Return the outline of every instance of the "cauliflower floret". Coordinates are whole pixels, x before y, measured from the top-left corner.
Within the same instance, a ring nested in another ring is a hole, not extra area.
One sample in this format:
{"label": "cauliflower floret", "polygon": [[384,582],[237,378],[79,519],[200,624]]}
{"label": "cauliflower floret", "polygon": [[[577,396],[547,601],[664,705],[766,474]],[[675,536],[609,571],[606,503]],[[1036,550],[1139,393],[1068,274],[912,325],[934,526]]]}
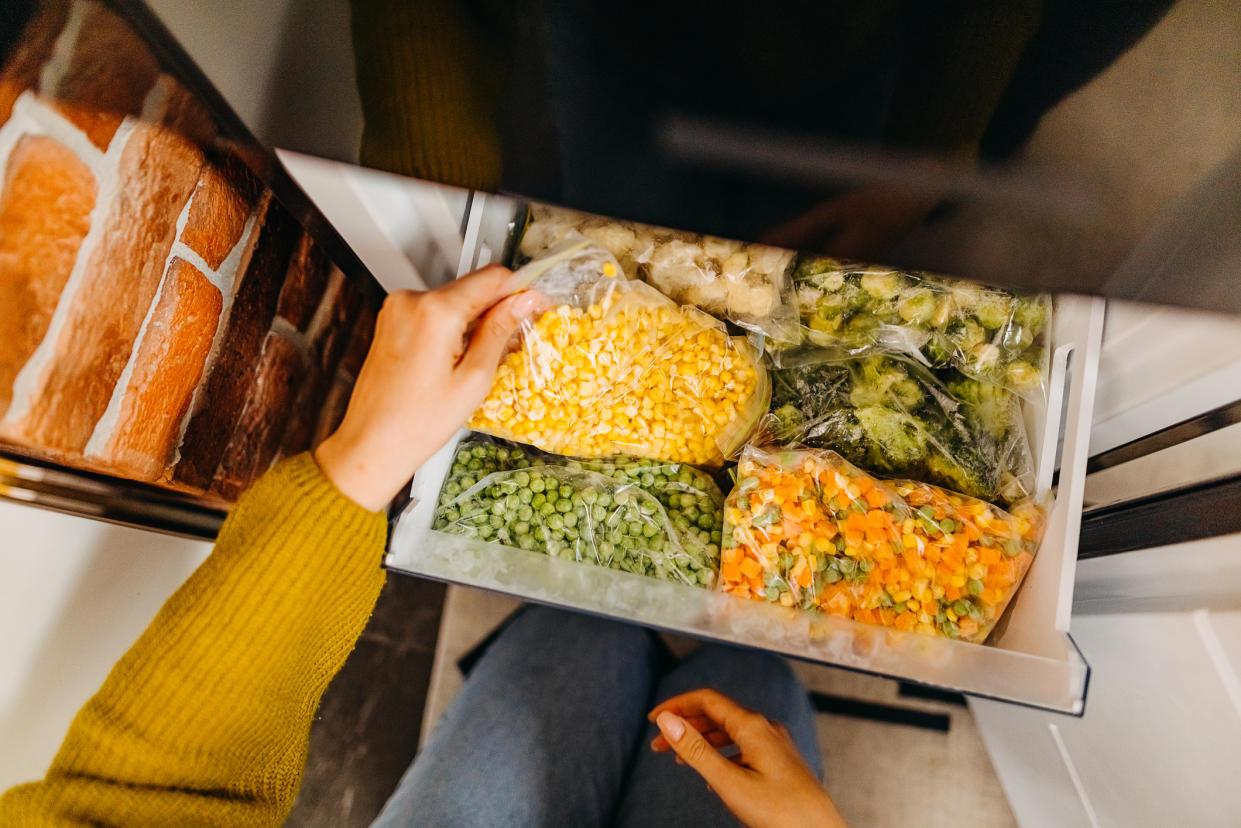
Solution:
{"label": "cauliflower floret", "polygon": [[636,236],[632,229],[623,224],[616,223],[582,230],[584,235],[613,254],[618,259],[624,257],[636,245]]}
{"label": "cauliflower floret", "polygon": [[727,259],[723,260],[721,271],[724,278],[733,281],[741,281],[751,271],[751,264],[750,259],[744,251],[738,250],[730,255]]}
{"label": "cauliflower floret", "polygon": [[749,245],[748,249],[752,267],[756,270],[774,277],[783,275],[792,260],[793,254],[789,251],[764,245]]}
{"label": "cauliflower floret", "polygon": [[727,259],[741,248],[741,244],[737,242],[730,240],[707,236],[702,240],[702,249],[704,254],[708,257],[716,259],[722,262]]}

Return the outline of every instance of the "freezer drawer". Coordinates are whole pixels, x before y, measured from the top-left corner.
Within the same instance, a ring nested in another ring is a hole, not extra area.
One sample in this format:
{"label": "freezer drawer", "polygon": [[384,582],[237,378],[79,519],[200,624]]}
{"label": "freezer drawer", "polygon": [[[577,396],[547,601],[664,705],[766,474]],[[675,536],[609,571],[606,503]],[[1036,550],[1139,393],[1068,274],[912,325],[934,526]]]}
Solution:
{"label": "freezer drawer", "polygon": [[[1048,406],[1027,406],[1026,415],[1040,491],[1049,490],[1058,468],[1058,485],[1044,541],[1021,590],[986,646],[887,629],[752,601],[739,600],[723,594],[430,530],[440,487],[449,470],[456,445],[468,432],[462,431],[418,471],[411,486],[412,505],[399,517],[391,538],[385,565],[394,571],[496,591],[527,600],[605,616],[683,634],[773,651],[794,657],[986,697],[1081,715],[1090,671],[1068,634],[1090,426],[1104,315],[1104,300],[1072,296],[1056,297],[1052,345],[1053,357]],[[479,252],[473,259],[463,255],[463,270],[482,263],[506,246],[499,229],[514,215],[511,202],[495,199],[475,207],[467,224],[467,244]]]}

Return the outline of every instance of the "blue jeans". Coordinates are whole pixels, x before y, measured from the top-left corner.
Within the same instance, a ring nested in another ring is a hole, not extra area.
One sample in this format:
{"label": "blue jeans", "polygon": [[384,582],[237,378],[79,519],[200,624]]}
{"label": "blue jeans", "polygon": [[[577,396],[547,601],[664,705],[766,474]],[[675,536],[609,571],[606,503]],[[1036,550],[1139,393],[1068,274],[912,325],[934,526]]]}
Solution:
{"label": "blue jeans", "polygon": [[645,715],[659,701],[693,689],[709,686],[785,725],[804,757],[821,778],[822,770],[809,697],[784,661],[768,654],[717,645],[702,646],[664,675],[660,671],[660,653],[655,636],[639,627],[541,607],[524,609],[503,631],[481,659],[373,825],[388,828],[415,826],[659,826],[736,825],[736,820],[692,769],[675,763],[672,754],[655,754],[647,746],[658,732]]}

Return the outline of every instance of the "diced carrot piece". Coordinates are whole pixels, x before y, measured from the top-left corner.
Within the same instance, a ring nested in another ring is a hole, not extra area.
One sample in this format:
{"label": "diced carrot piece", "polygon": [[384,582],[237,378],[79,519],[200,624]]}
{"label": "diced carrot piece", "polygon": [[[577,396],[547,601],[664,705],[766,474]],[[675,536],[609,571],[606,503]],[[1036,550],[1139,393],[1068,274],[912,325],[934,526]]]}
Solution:
{"label": "diced carrot piece", "polygon": [[803,566],[800,572],[796,577],[796,583],[803,588],[809,587],[812,581],[812,569],[808,566]]}
{"label": "diced carrot piece", "polygon": [[945,586],[945,592],[944,594],[945,600],[950,602],[955,601],[962,596],[962,589],[957,587],[950,585]]}
{"label": "diced carrot piece", "polygon": [[872,544],[877,544],[885,541],[889,535],[882,527],[868,526],[865,531],[866,541]]}
{"label": "diced carrot piece", "polygon": [[887,504],[890,501],[887,495],[882,489],[875,487],[865,493],[865,499],[868,504],[873,510]]}
{"label": "diced carrot piece", "polygon": [[874,486],[874,480],[868,476],[862,475],[855,479],[855,484],[861,493],[865,493],[871,490]]}
{"label": "diced carrot piece", "polygon": [[845,525],[848,530],[859,532],[864,532],[869,524],[866,515],[855,512],[850,512],[845,521]]}
{"label": "diced carrot piece", "polygon": [[740,563],[739,568],[740,572],[749,578],[762,574],[762,567],[756,560],[748,557]]}
{"label": "diced carrot piece", "polygon": [[988,566],[1000,563],[1001,558],[999,550],[993,547],[979,547],[979,562]]}
{"label": "diced carrot piece", "polygon": [[887,513],[879,509],[872,509],[867,512],[866,517],[867,525],[874,527],[887,527],[891,525],[891,518]]}
{"label": "diced carrot piece", "polygon": [[916,622],[915,614],[911,612],[903,612],[897,616],[893,626],[898,629],[907,631],[912,630]]}
{"label": "diced carrot piece", "polygon": [[853,616],[854,620],[869,624],[875,624],[877,620],[874,610],[866,609],[859,609],[854,611]]}
{"label": "diced carrot piece", "polygon": [[727,562],[722,564],[721,569],[721,576],[725,581],[730,583],[740,581],[741,577],[741,569],[739,564],[735,562]]}

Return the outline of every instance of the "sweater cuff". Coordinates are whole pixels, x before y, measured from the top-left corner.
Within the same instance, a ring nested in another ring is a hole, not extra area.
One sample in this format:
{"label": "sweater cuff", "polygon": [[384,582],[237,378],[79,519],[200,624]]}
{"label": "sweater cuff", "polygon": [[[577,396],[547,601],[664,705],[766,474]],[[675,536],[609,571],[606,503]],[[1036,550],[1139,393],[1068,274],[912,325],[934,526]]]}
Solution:
{"label": "sweater cuff", "polygon": [[264,526],[263,534],[296,536],[302,554],[309,553],[320,560],[356,556],[353,550],[374,549],[377,557],[383,550],[387,534],[387,519],[385,513],[369,511],[338,490],[322,471],[309,451],[280,462],[270,470],[240,499],[221,534],[228,533],[229,524],[250,527]]}

